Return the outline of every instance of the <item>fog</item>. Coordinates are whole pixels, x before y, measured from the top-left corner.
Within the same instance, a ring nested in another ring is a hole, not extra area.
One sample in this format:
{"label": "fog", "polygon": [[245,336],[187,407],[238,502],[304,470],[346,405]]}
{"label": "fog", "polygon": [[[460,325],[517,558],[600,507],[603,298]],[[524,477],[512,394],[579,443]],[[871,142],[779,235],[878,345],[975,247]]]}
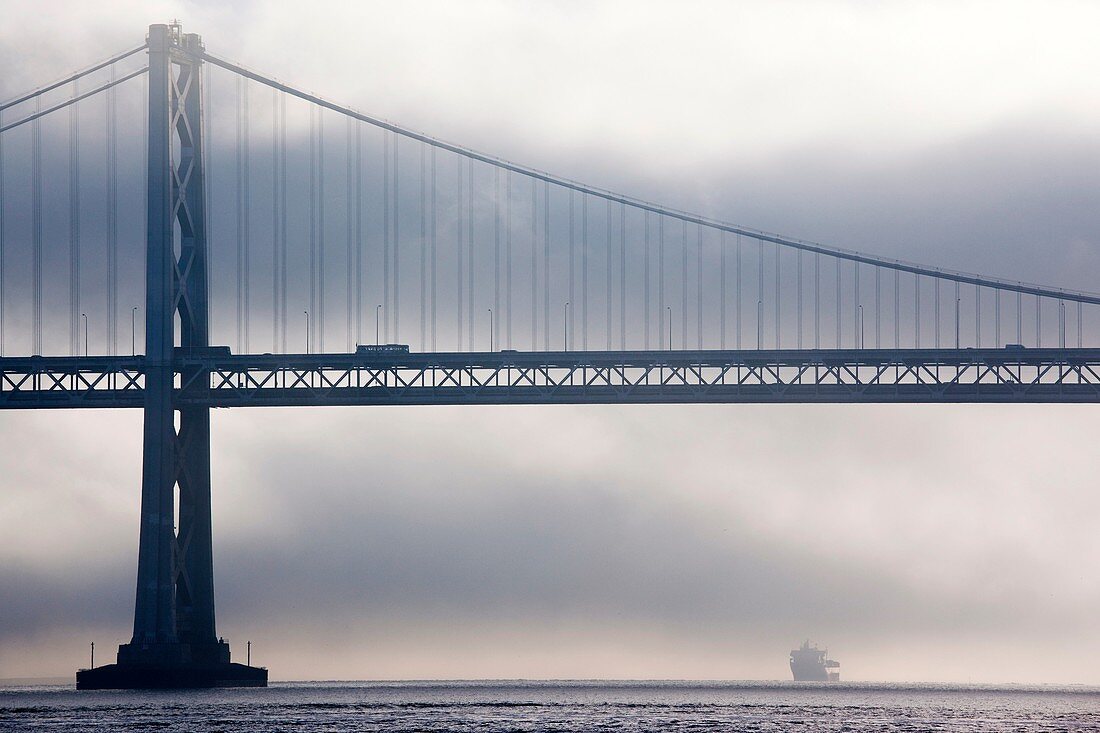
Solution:
{"label": "fog", "polygon": [[[1097,581],[1095,416],[1089,406],[670,406],[666,407],[497,407],[216,410],[213,414],[214,540],[218,625],[240,659],[246,639],[274,679],[484,677],[787,678],[787,651],[807,636],[830,648],[846,679],[1095,683]],[[750,226],[886,256],[1089,291],[1100,268],[1098,95],[1095,7],[1083,3],[1005,4],[938,3],[886,7],[858,2],[746,4],[505,3],[423,4],[319,3],[303,9],[254,3],[56,3],[7,2],[0,35],[1,99],[140,42],[147,24],[179,17],[213,52],[381,117],[560,175]],[[0,677],[70,674],[96,640],[98,662],[130,637],[136,560],[141,425],[138,411],[8,413],[0,423]]]}

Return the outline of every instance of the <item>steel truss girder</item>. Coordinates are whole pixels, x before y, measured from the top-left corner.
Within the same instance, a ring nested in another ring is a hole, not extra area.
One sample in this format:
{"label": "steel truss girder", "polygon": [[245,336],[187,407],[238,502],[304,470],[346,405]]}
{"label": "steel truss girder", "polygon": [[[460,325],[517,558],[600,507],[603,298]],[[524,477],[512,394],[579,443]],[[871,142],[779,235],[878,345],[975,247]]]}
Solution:
{"label": "steel truss girder", "polygon": [[[394,358],[340,354],[310,355],[203,355],[211,350],[182,348],[174,361],[173,403],[182,409],[220,407],[415,404],[481,404],[838,402],[1100,402],[1100,349],[982,350],[910,350],[630,352],[557,352],[409,354]],[[29,359],[0,359],[0,408],[39,407],[138,407],[145,382],[140,359],[105,358],[37,357]]]}

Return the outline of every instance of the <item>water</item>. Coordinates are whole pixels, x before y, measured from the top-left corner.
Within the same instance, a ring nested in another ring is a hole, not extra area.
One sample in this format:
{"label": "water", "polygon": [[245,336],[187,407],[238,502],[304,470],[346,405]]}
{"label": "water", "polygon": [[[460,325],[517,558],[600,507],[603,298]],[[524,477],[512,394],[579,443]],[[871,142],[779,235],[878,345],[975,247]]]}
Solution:
{"label": "water", "polygon": [[842,684],[645,682],[514,682],[481,682],[370,683],[366,682],[278,683],[268,688],[156,692],[134,691],[76,691],[67,686],[0,688],[0,731],[126,731],[251,732],[452,731],[481,733],[543,731],[861,731],[1100,731],[1100,688],[1069,687]]}

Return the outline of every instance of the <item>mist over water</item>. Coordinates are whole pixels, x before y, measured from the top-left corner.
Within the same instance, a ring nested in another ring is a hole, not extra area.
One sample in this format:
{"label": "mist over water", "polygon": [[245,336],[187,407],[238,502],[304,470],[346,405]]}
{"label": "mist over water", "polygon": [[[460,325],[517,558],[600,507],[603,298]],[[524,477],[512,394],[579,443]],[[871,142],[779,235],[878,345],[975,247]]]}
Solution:
{"label": "mist over water", "polygon": [[0,689],[0,726],[15,725],[24,732],[157,730],[169,732],[320,731],[383,731],[390,733],[440,731],[493,733],[555,731],[786,731],[791,729],[856,733],[888,731],[942,731],[946,733],[1079,731],[1100,728],[1100,689],[1079,687],[1023,687],[855,685],[828,685],[776,683],[590,682],[513,682],[351,683],[279,683],[267,689],[176,692],[78,692],[56,688]]}
{"label": "mist over water", "polygon": [[[786,652],[807,634],[830,647],[847,679],[1095,682],[1100,598],[1094,409],[1068,406],[681,407],[657,408],[448,408],[216,411],[213,416],[214,545],[219,627],[241,662],[246,638],[275,679],[573,677],[786,678]],[[1096,79],[1096,10],[1077,3],[1006,3],[994,19],[979,5],[865,8],[861,3],[699,4],[693,12],[654,4],[415,4],[336,2],[261,12],[252,4],[122,1],[103,6],[8,1],[0,33],[1,99],[139,42],[147,24],[178,17],[215,52],[358,109],[540,169],[737,223],[874,254],[1092,291],[1100,268],[1100,155]],[[1052,730],[1097,727],[1095,690],[844,686],[824,692],[784,686],[283,686],[267,691],[79,695],[67,689],[7,691],[0,695],[0,728],[203,729],[458,729],[767,729]],[[0,415],[0,676],[69,674],[95,639],[99,663],[131,634],[140,478],[141,414],[90,411]],[[129,353],[131,308],[142,303],[141,81],[118,88],[119,114],[134,124],[119,131],[118,294],[112,307],[106,293],[104,99],[91,100],[80,116],[80,215],[84,252],[77,304],[90,315],[90,351]],[[365,298],[346,314],[347,128],[325,118],[328,351],[373,338],[382,263],[384,143],[377,131],[363,131]],[[212,74],[214,341],[237,346],[236,92],[230,78]],[[462,190],[474,198],[477,292],[455,319],[458,285],[452,253],[441,253],[438,348],[486,348],[497,181],[480,167]],[[29,129],[5,142],[5,353],[30,353]],[[252,139],[252,351],[281,350],[272,304],[271,97],[251,88]],[[516,284],[511,325],[498,309],[496,346],[560,345],[568,283],[554,281],[550,307],[522,287],[530,267],[532,188],[517,177],[510,198]],[[389,336],[425,348],[420,303],[420,150],[401,148],[402,330],[384,313]],[[68,291],[68,219],[59,215],[44,222],[46,319],[44,353],[79,353],[85,342]],[[309,119],[301,106],[289,109],[292,244],[307,247]],[[729,319],[726,346],[757,344],[757,278],[774,281],[774,252],[744,246],[745,312]],[[69,196],[66,116],[44,122],[44,196],[65,211]],[[286,350],[305,350],[308,257],[294,249]],[[840,342],[852,344],[857,325],[854,300],[833,303],[831,270],[825,283],[824,347],[834,343],[833,305],[842,315]],[[593,285],[605,277],[608,212],[594,205],[589,213]],[[671,226],[665,233],[670,268],[679,273],[698,233]],[[697,343],[686,307],[697,293],[671,290],[677,342]],[[456,160],[436,160],[441,210],[458,200]],[[709,232],[690,268],[712,281],[723,265]],[[568,198],[555,191],[551,236],[562,254],[568,245]],[[591,299],[589,348],[605,348],[606,301]],[[1041,319],[1051,346],[1058,313],[1026,308],[1022,341]],[[762,307],[765,345],[795,312]],[[1015,301],[1005,300],[1000,341],[1016,340]],[[643,296],[638,257],[627,262],[632,309]],[[944,290],[940,327],[952,339],[954,293]],[[962,302],[962,341],[976,341],[974,306]],[[630,243],[645,242],[645,221],[633,215],[624,224]],[[666,336],[654,312],[647,327],[653,346]],[[926,299],[924,346],[936,338]],[[988,296],[982,344],[993,342]],[[440,227],[440,247],[457,241],[457,231]],[[1093,313],[1084,338],[1100,333]],[[882,343],[895,341],[888,317]]]}

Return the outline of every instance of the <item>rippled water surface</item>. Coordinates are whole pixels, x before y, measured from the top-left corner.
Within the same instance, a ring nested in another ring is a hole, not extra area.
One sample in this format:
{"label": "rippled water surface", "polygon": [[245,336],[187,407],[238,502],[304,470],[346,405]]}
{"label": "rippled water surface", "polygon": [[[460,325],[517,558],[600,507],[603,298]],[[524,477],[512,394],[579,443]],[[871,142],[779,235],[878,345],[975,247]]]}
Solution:
{"label": "rippled water surface", "polygon": [[0,688],[0,730],[11,731],[464,731],[847,731],[1100,731],[1100,687],[1013,687],[846,684],[630,682],[466,682],[393,683],[335,682],[331,683],[280,683],[265,689],[230,689],[180,692],[78,691],[62,686]]}

